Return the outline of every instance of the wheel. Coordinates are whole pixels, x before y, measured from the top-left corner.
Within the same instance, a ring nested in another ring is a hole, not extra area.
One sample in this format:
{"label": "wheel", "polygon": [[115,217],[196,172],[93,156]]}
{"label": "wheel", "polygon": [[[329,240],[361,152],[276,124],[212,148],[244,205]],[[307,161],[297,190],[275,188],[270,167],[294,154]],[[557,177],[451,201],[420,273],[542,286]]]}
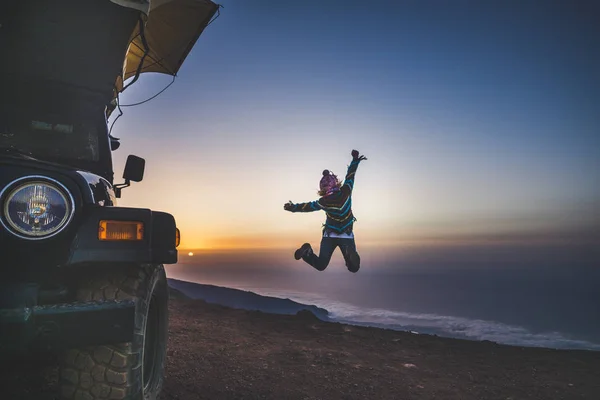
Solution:
{"label": "wheel", "polygon": [[104,300],[119,300],[132,299],[136,302],[135,313],[135,329],[133,342],[66,350],[61,356],[60,369],[60,399],[68,400],[124,399],[129,400],[157,400],[163,385],[168,331],[168,288],[163,265],[142,265],[103,271],[78,283],[77,301]]}

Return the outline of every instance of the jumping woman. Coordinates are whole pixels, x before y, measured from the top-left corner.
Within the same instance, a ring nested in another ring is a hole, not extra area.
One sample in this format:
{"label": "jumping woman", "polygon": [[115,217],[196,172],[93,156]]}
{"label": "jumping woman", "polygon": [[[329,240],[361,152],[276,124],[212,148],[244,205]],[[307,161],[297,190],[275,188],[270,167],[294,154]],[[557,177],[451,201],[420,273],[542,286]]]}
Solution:
{"label": "jumping woman", "polygon": [[352,150],[352,161],[348,167],[346,176],[343,185],[339,180],[337,176],[328,170],[324,170],[320,181],[318,194],[320,198],[314,201],[303,203],[294,203],[290,201],[284,205],[284,210],[292,212],[309,212],[324,210],[327,217],[323,229],[319,256],[314,253],[310,244],[306,243],[296,250],[294,256],[296,260],[302,259],[317,270],[322,271],[328,266],[335,248],[339,246],[343,256],[348,270],[354,273],[360,269],[360,258],[356,248],[353,230],[353,224],[355,220],[352,210],[351,198],[354,186],[355,173],[360,162],[367,159],[364,155],[359,156],[359,151]]}

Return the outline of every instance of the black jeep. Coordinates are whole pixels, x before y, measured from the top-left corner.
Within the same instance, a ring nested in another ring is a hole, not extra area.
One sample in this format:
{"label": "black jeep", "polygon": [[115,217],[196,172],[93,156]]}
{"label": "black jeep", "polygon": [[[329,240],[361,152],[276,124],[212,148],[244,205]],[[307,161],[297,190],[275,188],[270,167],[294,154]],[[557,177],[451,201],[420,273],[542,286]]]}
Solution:
{"label": "black jeep", "polygon": [[209,0],[99,0],[24,0],[0,2],[0,193],[0,357],[18,357],[22,352],[51,351],[60,354],[60,394],[62,399],[156,399],[162,387],[168,329],[168,288],[163,264],[176,263],[179,231],[172,215],[147,209],[117,207],[122,188],[143,179],[145,160],[129,155],[121,181],[114,182],[111,153],[119,147],[119,140],[110,135],[108,121],[111,113],[119,107],[119,94],[146,72],[165,73],[174,77],[192,47],[219,7]]}

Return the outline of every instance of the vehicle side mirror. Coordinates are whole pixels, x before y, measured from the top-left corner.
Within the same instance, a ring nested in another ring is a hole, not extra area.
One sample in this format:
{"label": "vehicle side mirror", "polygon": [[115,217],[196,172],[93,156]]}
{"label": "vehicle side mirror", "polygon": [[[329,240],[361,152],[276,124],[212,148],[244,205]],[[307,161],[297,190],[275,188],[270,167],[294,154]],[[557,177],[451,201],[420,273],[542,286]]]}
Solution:
{"label": "vehicle side mirror", "polygon": [[134,155],[129,155],[127,159],[124,171],[123,178],[127,181],[131,181],[138,182],[142,181],[144,175],[145,165],[145,159],[138,157]]}
{"label": "vehicle side mirror", "polygon": [[117,184],[113,186],[116,198],[120,198],[122,189],[130,186],[130,181],[138,182],[142,181],[144,175],[145,165],[145,159],[138,157],[134,155],[129,155],[127,159],[126,164],[124,169],[123,178],[125,179],[125,183],[121,184]]}
{"label": "vehicle side mirror", "polygon": [[115,138],[111,136],[109,136],[110,143],[110,147],[111,151],[115,151],[120,147],[120,143],[118,138]]}

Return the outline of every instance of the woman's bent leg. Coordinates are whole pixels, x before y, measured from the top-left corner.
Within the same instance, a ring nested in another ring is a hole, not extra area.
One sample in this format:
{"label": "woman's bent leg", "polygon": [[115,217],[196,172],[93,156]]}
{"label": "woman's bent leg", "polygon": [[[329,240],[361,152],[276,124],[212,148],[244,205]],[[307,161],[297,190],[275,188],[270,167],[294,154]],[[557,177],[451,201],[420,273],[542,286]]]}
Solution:
{"label": "woman's bent leg", "polygon": [[347,267],[349,271],[355,273],[359,270],[360,266],[360,256],[356,250],[355,239],[340,239],[339,244],[341,250]]}
{"label": "woman's bent leg", "polygon": [[327,267],[330,261],[337,244],[334,238],[323,237],[321,241],[320,248],[318,257],[312,250],[309,254],[303,256],[302,259],[317,270],[322,271]]}

